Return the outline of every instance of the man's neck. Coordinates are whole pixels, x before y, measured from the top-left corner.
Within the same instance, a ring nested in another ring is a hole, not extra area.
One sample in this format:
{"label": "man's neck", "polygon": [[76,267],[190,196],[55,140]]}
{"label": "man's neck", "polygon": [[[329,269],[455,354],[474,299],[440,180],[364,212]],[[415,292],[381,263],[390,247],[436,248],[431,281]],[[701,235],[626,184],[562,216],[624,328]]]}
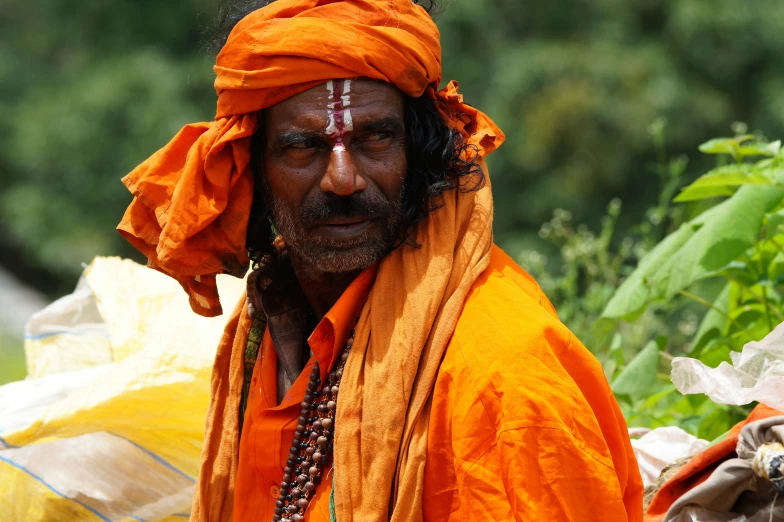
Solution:
{"label": "man's neck", "polygon": [[324,273],[302,268],[301,264],[292,259],[292,265],[298,281],[303,292],[314,314],[317,321],[321,320],[337,301],[351,283],[362,270],[339,273]]}

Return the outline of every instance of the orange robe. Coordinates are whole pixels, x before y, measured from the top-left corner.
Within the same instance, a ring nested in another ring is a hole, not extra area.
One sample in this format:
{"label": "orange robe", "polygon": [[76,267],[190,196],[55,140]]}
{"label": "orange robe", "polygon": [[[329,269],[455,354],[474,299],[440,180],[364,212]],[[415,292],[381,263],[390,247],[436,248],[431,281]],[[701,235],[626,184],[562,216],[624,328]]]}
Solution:
{"label": "orange robe", "polygon": [[[493,248],[489,266],[472,287],[441,364],[432,398],[423,484],[423,515],[426,522],[483,520],[612,521],[642,521],[642,483],[627,433],[626,425],[598,362],[565,327],[534,280],[497,247]],[[368,295],[375,273],[375,266],[358,277],[319,324],[308,340],[313,356],[281,404],[277,405],[275,352],[268,330],[265,334],[253,378],[241,441],[234,499],[234,522],[271,520],[288,451],[311,366],[316,359],[323,365],[335,362]],[[325,470],[324,479],[305,515],[310,522],[329,521],[330,470]]]}

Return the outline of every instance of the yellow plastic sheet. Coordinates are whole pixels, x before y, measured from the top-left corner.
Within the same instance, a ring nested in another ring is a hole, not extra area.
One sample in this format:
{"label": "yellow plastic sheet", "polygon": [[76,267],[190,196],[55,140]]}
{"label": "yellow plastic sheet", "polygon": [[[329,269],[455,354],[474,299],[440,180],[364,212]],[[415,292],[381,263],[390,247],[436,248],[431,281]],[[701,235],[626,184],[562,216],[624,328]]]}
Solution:
{"label": "yellow plastic sheet", "polygon": [[[0,387],[0,521],[187,521],[202,444],[213,357],[227,317],[207,319],[193,314],[179,285],[162,274],[120,258],[96,258],[84,273],[74,293],[59,300],[31,318],[27,328],[25,345],[29,379]],[[230,277],[219,279],[222,300],[228,304],[237,301],[245,283]]]}

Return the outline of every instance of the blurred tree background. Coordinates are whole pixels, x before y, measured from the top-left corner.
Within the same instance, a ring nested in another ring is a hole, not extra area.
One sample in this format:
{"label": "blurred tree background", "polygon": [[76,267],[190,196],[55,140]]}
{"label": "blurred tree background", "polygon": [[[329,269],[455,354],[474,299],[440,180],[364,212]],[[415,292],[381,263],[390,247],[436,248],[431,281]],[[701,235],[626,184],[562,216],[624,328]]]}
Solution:
{"label": "blurred tree background", "polygon": [[[774,137],[784,135],[784,71],[779,64],[784,52],[784,3],[779,0],[565,0],[545,3],[527,0],[454,0],[437,20],[442,33],[444,79],[457,79],[467,100],[487,112],[507,134],[507,143],[489,158],[496,201],[496,241],[525,263],[524,251],[554,255],[539,268],[559,268],[556,248],[537,233],[557,208],[568,209],[570,220],[598,228],[610,201],[620,198],[625,212],[613,217],[613,241],[621,242],[644,222],[662,218],[648,212],[659,200],[661,178],[652,168],[666,150],[670,157],[689,156],[687,180],[706,170],[713,160],[696,155],[697,146],[708,138],[728,133],[731,123],[739,120]],[[139,256],[113,231],[131,197],[118,179],[168,141],[187,122],[210,120],[214,114],[213,59],[205,49],[203,33],[215,15],[215,0],[84,0],[77,6],[63,0],[3,0],[0,15],[0,266],[52,299],[71,291],[83,266],[96,255]],[[9,340],[0,342],[0,366],[11,367],[8,345],[18,352],[20,332],[12,332]]]}

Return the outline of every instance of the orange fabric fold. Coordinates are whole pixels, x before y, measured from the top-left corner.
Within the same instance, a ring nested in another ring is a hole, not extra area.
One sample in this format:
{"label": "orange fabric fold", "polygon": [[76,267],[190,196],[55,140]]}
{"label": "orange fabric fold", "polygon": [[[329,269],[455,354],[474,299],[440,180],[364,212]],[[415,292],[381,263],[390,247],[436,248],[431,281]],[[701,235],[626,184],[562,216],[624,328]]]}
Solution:
{"label": "orange fabric fold", "polygon": [[723,462],[734,457],[739,435],[743,427],[750,423],[770,417],[782,415],[784,413],[759,403],[746,419],[733,426],[724,439],[696,455],[661,487],[649,505],[644,517],[644,522],[661,522],[669,509],[675,501],[688,491],[705,481],[716,468]]}
{"label": "orange fabric fold", "polygon": [[424,9],[408,0],[355,0],[347,3],[330,0],[279,0],[252,13],[237,24],[217,58],[215,87],[218,95],[216,119],[208,123],[197,123],[184,127],[171,142],[122,179],[135,197],[117,229],[148,258],[150,266],[177,279],[189,295],[193,311],[209,317],[222,313],[214,277],[221,272],[241,277],[247,270],[249,262],[245,246],[248,216],[253,196],[253,181],[250,165],[250,139],[258,125],[257,112],[330,79],[364,77],[390,82],[411,98],[430,93],[449,122],[479,147],[481,153],[488,153],[503,141],[503,134],[487,117],[464,103],[456,90],[457,84],[451,82],[443,92],[436,92],[441,79],[441,56],[438,30]]}
{"label": "orange fabric fold", "polygon": [[248,266],[248,257],[245,248],[245,236],[253,191],[253,182],[248,169],[250,158],[250,139],[256,128],[256,113],[221,119],[211,124],[201,123],[185,126],[171,142],[125,177],[123,181],[135,197],[117,229],[148,258],[149,266],[174,277],[184,288],[189,295],[192,308],[196,313],[207,316],[219,315],[221,311],[215,284],[215,275],[222,272],[243,278]]}
{"label": "orange fabric fold", "polygon": [[422,248],[398,248],[382,260],[375,283],[357,325],[354,347],[344,370],[337,416],[334,451],[335,503],[338,519],[344,521],[373,521],[389,519],[394,522],[421,520],[423,485],[430,406],[438,369],[470,288],[489,263],[493,238],[492,227],[493,206],[489,180],[481,190],[467,193],[455,190],[444,196],[444,205],[419,228],[416,239]]}
{"label": "orange fabric fold", "polygon": [[211,398],[207,415],[199,476],[195,488],[190,520],[196,522],[222,522],[231,520],[234,502],[233,496],[238,466],[239,444],[239,410],[244,378],[244,351],[253,321],[248,314],[244,295],[235,308],[228,322],[218,348],[211,378]]}

